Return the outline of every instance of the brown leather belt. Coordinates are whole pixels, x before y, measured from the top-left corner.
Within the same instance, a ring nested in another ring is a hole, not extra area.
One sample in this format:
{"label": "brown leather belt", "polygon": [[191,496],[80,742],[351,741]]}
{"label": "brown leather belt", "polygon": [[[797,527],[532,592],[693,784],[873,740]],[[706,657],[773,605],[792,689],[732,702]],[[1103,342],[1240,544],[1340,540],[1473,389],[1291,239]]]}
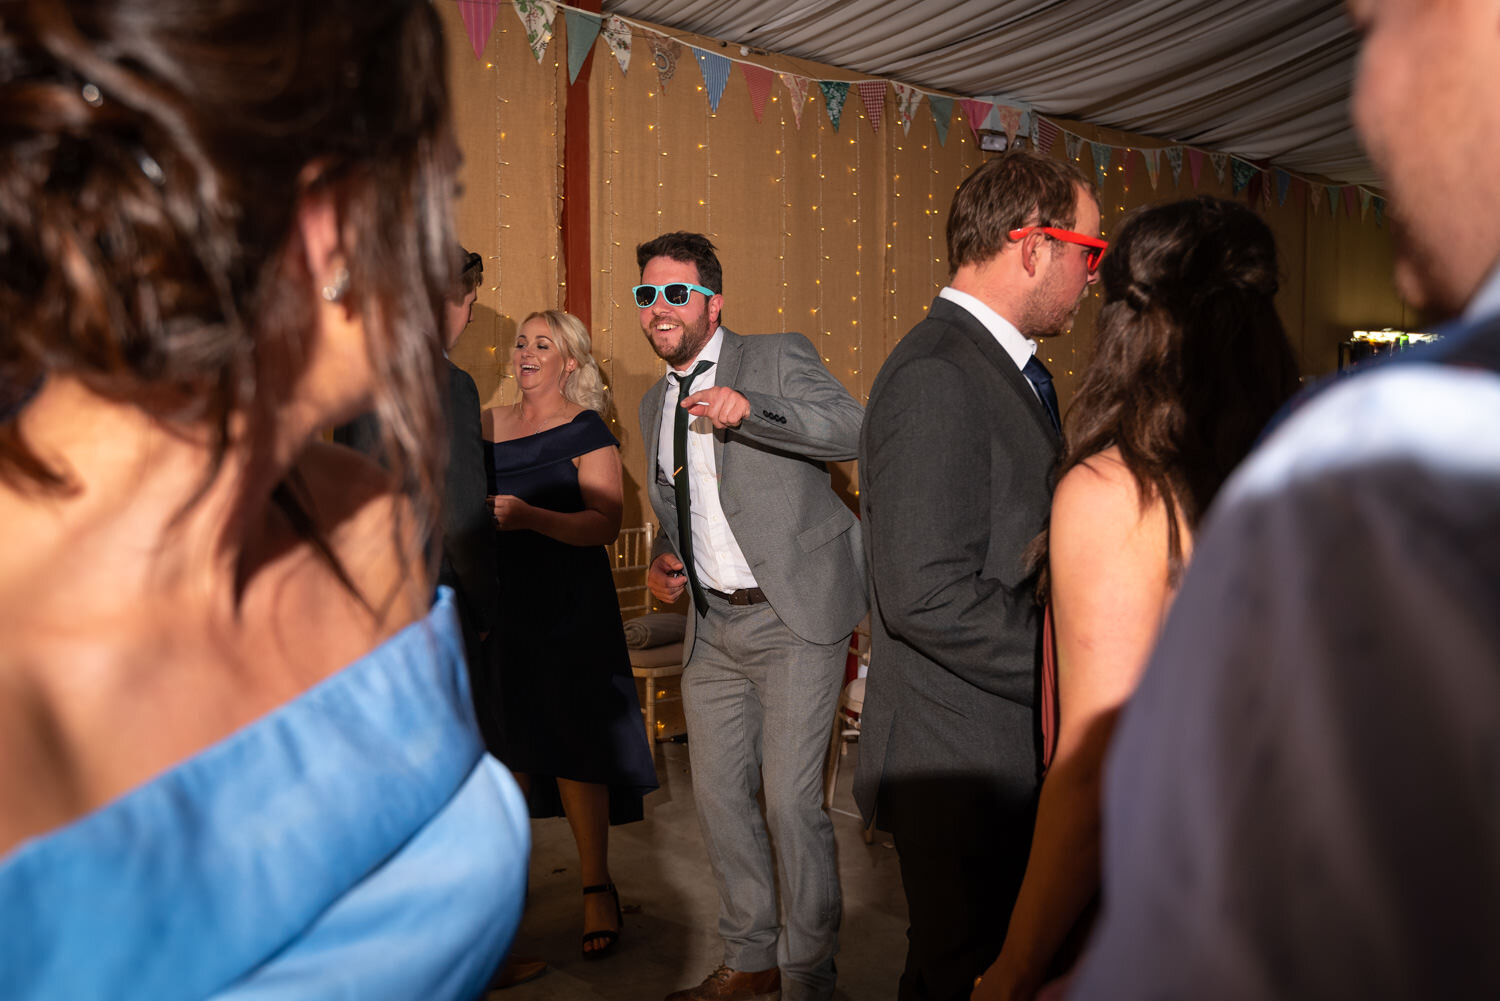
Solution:
{"label": "brown leather belt", "polygon": [[763,590],[757,587],[738,589],[731,593],[719,591],[711,588],[704,588],[707,592],[735,606],[746,606],[768,602]]}

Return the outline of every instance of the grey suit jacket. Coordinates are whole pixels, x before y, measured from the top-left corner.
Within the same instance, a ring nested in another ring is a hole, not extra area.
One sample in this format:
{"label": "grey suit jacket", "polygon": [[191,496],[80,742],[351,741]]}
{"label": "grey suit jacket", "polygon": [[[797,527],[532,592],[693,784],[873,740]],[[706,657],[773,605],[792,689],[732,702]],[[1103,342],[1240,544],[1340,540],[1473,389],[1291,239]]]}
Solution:
{"label": "grey suit jacket", "polygon": [[[732,532],[773,609],[791,631],[812,643],[835,643],[848,636],[867,610],[862,543],[852,513],[832,489],[826,463],[854,458],[863,413],[861,407],[826,368],[810,342],[799,333],[740,336],[726,329],[714,385],[732,388],[746,396],[752,410],[739,427],[714,432],[720,499]],[[645,394],[639,413],[645,447],[650,498],[660,526],[652,558],[669,550],[678,556],[676,502],[668,470],[658,470],[658,445],[664,393],[676,387],[666,375]],[[684,645],[684,663],[691,655],[696,614],[689,614],[689,634]]]}
{"label": "grey suit jacket", "polygon": [[1031,806],[1038,781],[1038,732],[1034,709],[1038,696],[1040,616],[1021,556],[1046,521],[1050,506],[1050,478],[1060,442],[1039,400],[1015,364],[978,320],[948,299],[936,298],[925,319],[896,346],[872,386],[860,447],[861,519],[872,572],[872,649],[854,794],[865,817],[873,817],[881,790],[896,782],[938,783]]}

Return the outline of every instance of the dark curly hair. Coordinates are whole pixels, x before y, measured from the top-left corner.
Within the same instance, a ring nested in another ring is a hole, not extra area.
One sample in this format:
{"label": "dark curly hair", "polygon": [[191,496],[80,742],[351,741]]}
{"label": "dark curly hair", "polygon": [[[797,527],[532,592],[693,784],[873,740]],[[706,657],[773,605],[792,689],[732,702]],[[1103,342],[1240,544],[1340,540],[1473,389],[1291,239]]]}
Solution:
{"label": "dark curly hair", "polygon": [[129,403],[170,424],[212,429],[214,459],[203,488],[222,466],[233,426],[243,426],[252,455],[270,448],[280,407],[306,367],[316,315],[315,283],[297,225],[298,200],[314,190],[331,198],[340,221],[339,246],[350,276],[343,303],[364,321],[386,457],[417,500],[418,519],[430,521],[441,461],[436,380],[442,298],[456,276],[450,213],[457,154],[450,130],[441,22],[426,0],[211,0],[171,4],[153,0],[15,0],[0,19],[0,316],[0,474],[14,489],[67,490],[70,477],[33,451],[22,433],[25,401],[48,377],[68,375],[104,397]]}
{"label": "dark curly hair", "polygon": [[[1093,355],[1068,413],[1068,433],[1056,478],[1109,447],[1117,447],[1145,505],[1159,497],[1168,511],[1170,564],[1174,580],[1182,561],[1181,522],[1194,530],[1228,475],[1248,452],[1267,422],[1298,387],[1298,368],[1273,300],[1278,287],[1277,251],[1271,229],[1248,207],[1221,199],[1204,197],[1138,209],[1120,228],[1099,268],[1104,303],[1099,316]],[[1033,545],[1033,562],[1045,564],[1046,533]]]}

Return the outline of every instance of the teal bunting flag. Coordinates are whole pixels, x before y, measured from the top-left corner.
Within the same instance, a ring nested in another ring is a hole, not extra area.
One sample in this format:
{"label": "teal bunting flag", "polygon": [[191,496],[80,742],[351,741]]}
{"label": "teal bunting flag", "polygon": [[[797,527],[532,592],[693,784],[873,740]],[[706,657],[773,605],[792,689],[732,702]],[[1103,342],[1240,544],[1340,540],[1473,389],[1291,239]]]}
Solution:
{"label": "teal bunting flag", "polygon": [[819,81],[819,86],[824,95],[826,108],[835,132],[838,132],[843,108],[848,95],[849,83],[842,81]]}
{"label": "teal bunting flag", "polygon": [[1237,195],[1243,192],[1257,172],[1257,168],[1251,164],[1236,158],[1231,161],[1232,181],[1232,191]]}
{"label": "teal bunting flag", "polygon": [[945,146],[950,126],[954,102],[953,98],[929,95],[927,100],[931,109],[939,140],[940,146]]}
{"label": "teal bunting flag", "polygon": [[692,50],[699,66],[707,89],[711,110],[716,112],[726,86],[732,65],[731,61],[723,56],[696,48]]}
{"label": "teal bunting flag", "polygon": [[601,29],[602,16],[565,7],[568,57],[568,69],[570,85],[575,83],[584,63],[592,51]]}
{"label": "teal bunting flag", "polygon": [[1105,143],[1090,141],[1090,146],[1097,182],[1102,187],[1106,179],[1111,162],[1112,154],[1112,147]]}

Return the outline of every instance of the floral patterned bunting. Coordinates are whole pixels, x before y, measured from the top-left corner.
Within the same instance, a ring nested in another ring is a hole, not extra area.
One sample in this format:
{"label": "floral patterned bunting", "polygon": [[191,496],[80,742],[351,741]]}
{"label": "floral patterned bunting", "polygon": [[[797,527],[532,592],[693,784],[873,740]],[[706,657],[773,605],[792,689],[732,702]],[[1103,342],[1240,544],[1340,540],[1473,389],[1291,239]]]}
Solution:
{"label": "floral patterned bunting", "polygon": [[553,23],[555,19],[557,4],[554,0],[513,0],[516,13],[526,30],[527,42],[539,64],[553,36]]}
{"label": "floral patterned bunting", "polygon": [[612,16],[605,20],[601,32],[620,66],[622,73],[628,73],[632,47],[631,34],[628,24],[617,16]]}
{"label": "floral patterned bunting", "polygon": [[824,96],[825,104],[830,120],[836,133],[838,132],[841,120],[842,111],[848,95],[849,83],[844,81],[819,81],[819,86]]}
{"label": "floral patterned bunting", "polygon": [[910,128],[921,102],[923,93],[915,87],[899,83],[892,83],[896,93],[896,99],[898,114],[905,133],[909,135]]}
{"label": "floral patterned bunting", "polygon": [[653,54],[653,63],[656,69],[660,84],[664,90],[675,74],[680,48],[679,44],[672,39],[653,34],[646,37]]}
{"label": "floral patterned bunting", "polygon": [[799,129],[802,114],[807,98],[811,82],[808,78],[788,73],[781,73],[780,78],[790,94],[795,123]]}

